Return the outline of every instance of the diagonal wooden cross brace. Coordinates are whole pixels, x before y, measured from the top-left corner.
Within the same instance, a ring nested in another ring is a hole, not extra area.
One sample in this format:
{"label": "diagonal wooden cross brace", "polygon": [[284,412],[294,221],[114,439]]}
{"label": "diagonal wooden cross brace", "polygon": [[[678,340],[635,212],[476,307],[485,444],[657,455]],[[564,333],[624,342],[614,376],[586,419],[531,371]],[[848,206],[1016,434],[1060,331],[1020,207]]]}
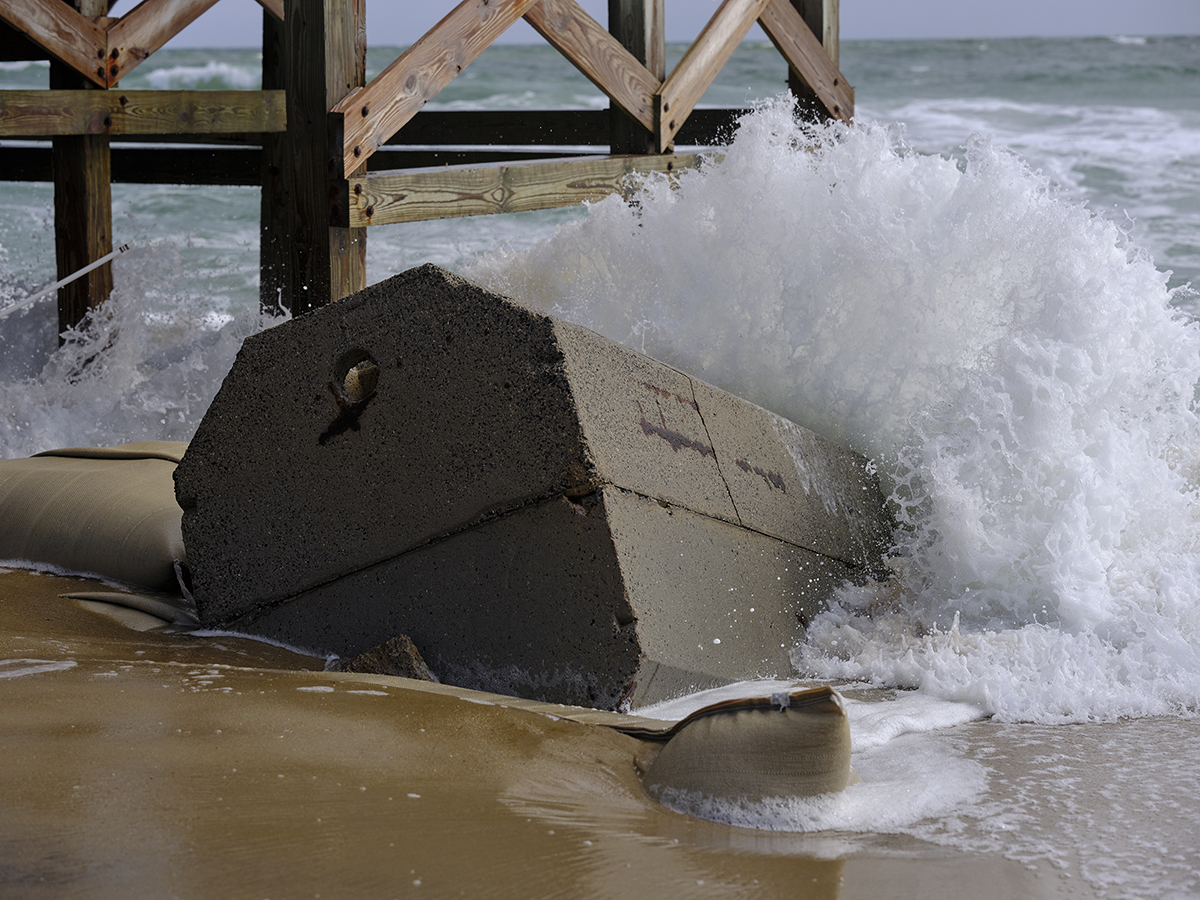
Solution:
{"label": "diagonal wooden cross brace", "polygon": [[[6,0],[0,6],[0,17],[56,58],[101,87],[111,87],[218,1],[216,0],[144,0],[122,18],[86,17],[61,0]],[[279,19],[283,18],[283,0],[259,0],[260,4]]]}
{"label": "diagonal wooden cross brace", "polygon": [[[653,135],[658,152],[668,152],[688,115],[755,21],[759,21],[792,70],[811,87],[830,115],[847,121],[853,114],[853,91],[789,0],[725,0],[671,74],[662,82],[574,0],[464,0],[369,84],[351,91],[332,111],[344,117],[343,167],[347,178],[500,35],[522,16],[618,106]],[[120,19],[86,17],[61,0],[6,0],[0,7],[0,17],[97,85],[110,88],[218,0],[145,0]],[[284,0],[258,0],[265,8],[282,21]]]}
{"label": "diagonal wooden cross brace", "polygon": [[853,91],[789,0],[725,0],[670,76],[662,82],[574,0],[465,0],[368,84],[349,93],[332,111],[344,117],[343,167],[348,178],[502,33],[522,16],[620,108],[655,136],[658,152],[667,152],[690,112],[756,20],[760,22],[793,70],[811,86],[833,117],[849,120],[853,112]]}

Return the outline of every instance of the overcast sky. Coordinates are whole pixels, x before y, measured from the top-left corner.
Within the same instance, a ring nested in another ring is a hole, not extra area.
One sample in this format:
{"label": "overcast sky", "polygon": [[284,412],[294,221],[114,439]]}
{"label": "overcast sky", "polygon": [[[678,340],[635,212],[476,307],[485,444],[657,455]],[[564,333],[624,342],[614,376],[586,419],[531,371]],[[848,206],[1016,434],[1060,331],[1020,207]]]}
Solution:
{"label": "overcast sky", "polygon": [[[1142,35],[1151,34],[1200,34],[1200,0],[969,0],[841,0],[841,40],[1034,36]],[[174,47],[257,46],[261,39],[261,9],[254,0],[222,0],[170,43]],[[406,45],[422,34],[454,6],[453,0],[367,0],[368,45]],[[694,38],[719,5],[718,0],[666,0],[666,21],[668,41],[686,41]],[[542,40],[522,21],[503,36],[504,42],[531,43]],[[606,21],[607,0],[581,0],[583,6],[602,23]],[[120,15],[135,6],[134,0],[120,0],[113,12]],[[766,39],[756,26],[749,39]]]}

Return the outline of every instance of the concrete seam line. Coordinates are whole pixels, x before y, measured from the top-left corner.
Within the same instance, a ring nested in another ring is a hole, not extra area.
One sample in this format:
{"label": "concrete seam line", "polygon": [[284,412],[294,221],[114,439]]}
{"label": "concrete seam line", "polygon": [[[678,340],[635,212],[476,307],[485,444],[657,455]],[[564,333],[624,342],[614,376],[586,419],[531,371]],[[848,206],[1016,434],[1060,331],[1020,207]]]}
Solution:
{"label": "concrete seam line", "polygon": [[695,379],[691,376],[684,373],[690,388],[694,405],[704,430],[709,446],[713,448],[713,456],[718,475],[726,489],[739,526],[747,528],[737,507],[735,498],[722,469],[720,455],[708,427],[696,393]]}

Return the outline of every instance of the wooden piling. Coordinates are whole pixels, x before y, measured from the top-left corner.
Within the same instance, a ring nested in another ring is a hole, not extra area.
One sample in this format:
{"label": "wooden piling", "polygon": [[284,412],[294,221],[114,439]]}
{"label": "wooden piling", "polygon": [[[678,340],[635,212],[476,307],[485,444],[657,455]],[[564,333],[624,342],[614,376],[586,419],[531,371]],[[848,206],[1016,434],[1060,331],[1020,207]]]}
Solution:
{"label": "wooden piling", "polygon": [[[54,137],[52,141],[57,276],[61,280],[112,251],[111,162],[108,135],[74,134]],[[112,265],[107,263],[58,290],[59,334],[83,320],[87,313],[107,300],[113,288]],[[98,89],[97,85],[62,63],[51,61],[50,89],[84,90]],[[107,14],[107,0],[74,0],[74,7],[85,16],[103,16]]]}
{"label": "wooden piling", "polygon": [[[812,33],[820,42],[833,66],[837,68],[839,61],[839,0],[790,0],[791,4],[800,14]],[[818,118],[823,119],[831,117],[828,109],[812,86],[793,69],[789,69],[788,78],[789,89],[797,99],[798,106]]]}
{"label": "wooden piling", "polygon": [[[666,78],[665,24],[664,0],[608,0],[608,30],[648,71],[659,84]],[[656,151],[653,131],[646,128],[617,105],[610,102],[610,148],[613,155],[636,154],[650,154]]]}
{"label": "wooden piling", "polygon": [[[263,311],[278,315],[289,307],[292,294],[292,283],[290,277],[289,227],[291,180],[287,173],[287,141],[285,133],[262,134],[260,214],[260,306]],[[262,90],[285,90],[287,74],[285,62],[286,38],[284,22],[268,9],[263,9],[262,61]]]}
{"label": "wooden piling", "polygon": [[287,223],[288,269],[282,280],[290,286],[290,310],[296,315],[365,288],[366,229],[349,227],[347,180],[342,176],[343,114],[332,112],[334,106],[353,89],[365,83],[365,0],[295,0],[288,8],[284,23],[288,129],[283,138],[284,173],[288,180],[282,199],[288,209],[281,218]]}

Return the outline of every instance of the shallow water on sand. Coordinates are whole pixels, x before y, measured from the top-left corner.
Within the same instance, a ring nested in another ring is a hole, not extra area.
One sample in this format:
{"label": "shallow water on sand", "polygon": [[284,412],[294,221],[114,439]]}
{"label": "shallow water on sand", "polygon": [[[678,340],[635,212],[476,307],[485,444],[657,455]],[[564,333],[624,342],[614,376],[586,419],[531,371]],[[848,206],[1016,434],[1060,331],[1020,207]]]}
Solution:
{"label": "shallow water on sand", "polygon": [[[503,699],[382,676],[324,673],[321,660],[229,635],[206,637],[137,630],[57,595],[100,586],[93,581],[10,570],[0,574],[0,718],[5,722],[0,779],[0,882],[11,897],[356,896],[409,895],[416,887],[437,895],[619,897],[646,890],[692,896],[855,898],[898,897],[1094,897],[1184,895],[1194,888],[1197,771],[1197,724],[1173,718],[1070,727],[1008,726],[976,721],[931,732],[876,690],[855,694],[855,765],[863,779],[835,800],[848,809],[870,809],[872,820],[807,834],[729,826],[671,812],[644,794],[634,766],[644,744],[610,729],[504,707]],[[948,766],[972,769],[977,782],[971,802],[951,797],[950,809],[913,818],[913,794],[933,800]]]}

